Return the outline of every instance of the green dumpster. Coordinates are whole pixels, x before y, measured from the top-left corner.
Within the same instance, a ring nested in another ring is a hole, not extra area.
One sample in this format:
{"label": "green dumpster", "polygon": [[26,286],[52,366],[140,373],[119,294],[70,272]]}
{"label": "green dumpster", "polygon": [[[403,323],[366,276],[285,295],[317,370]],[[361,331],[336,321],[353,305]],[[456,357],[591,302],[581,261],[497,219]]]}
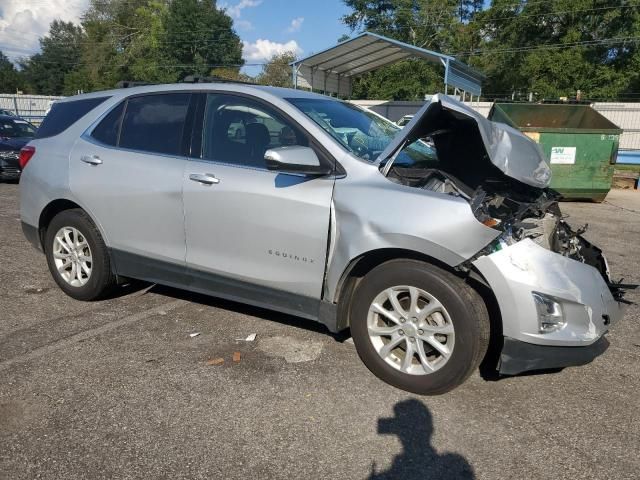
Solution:
{"label": "green dumpster", "polygon": [[552,170],[551,188],[555,189],[566,199],[603,201],[611,187],[614,165],[616,161],[620,134],[622,130],[588,105],[565,104],[495,103],[488,116],[490,120],[504,123],[518,129],[541,145]]}

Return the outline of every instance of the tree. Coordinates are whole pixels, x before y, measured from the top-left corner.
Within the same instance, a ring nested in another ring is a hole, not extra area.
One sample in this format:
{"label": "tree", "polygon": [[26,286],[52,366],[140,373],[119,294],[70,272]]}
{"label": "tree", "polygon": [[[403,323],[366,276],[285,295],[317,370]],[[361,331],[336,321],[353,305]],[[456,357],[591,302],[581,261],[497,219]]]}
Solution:
{"label": "tree", "polygon": [[478,54],[466,56],[469,62],[479,67],[489,75],[484,90],[504,95],[514,91],[533,92],[537,98],[555,98],[559,96],[573,96],[579,88],[587,98],[615,98],[624,92],[637,76],[637,72],[631,67],[638,54],[637,42],[608,40],[636,36],[640,30],[639,7],[631,5],[621,6],[604,5],[587,0],[558,0],[554,2],[529,2],[515,5],[512,0],[495,0],[489,9],[475,16],[482,39]]}
{"label": "tree", "polygon": [[289,64],[297,59],[294,52],[283,52],[283,53],[273,55],[269,61],[262,67],[262,72],[257,76],[256,80],[258,84],[282,87],[287,87],[291,88],[293,86],[292,75],[292,70]]}
{"label": "tree", "polygon": [[[476,67],[487,75],[482,91],[499,96],[506,96],[519,91],[525,96],[531,91],[538,98],[556,98],[560,96],[573,96],[579,88],[587,98],[614,98],[640,88],[640,51],[637,39],[640,32],[640,5],[637,0],[615,5],[598,0],[493,0],[484,11],[482,0],[343,0],[352,11],[342,19],[352,30],[370,30],[415,45],[451,55]],[[425,67],[415,62],[386,67],[357,79],[354,86],[354,96],[386,95],[380,98],[410,99],[419,97],[426,85],[431,93],[441,90],[442,82],[429,83],[439,69],[433,66]]]}
{"label": "tree", "polygon": [[29,91],[47,95],[60,95],[65,93],[65,76],[75,70],[78,66],[79,59],[78,54],[82,47],[85,37],[81,28],[73,23],[55,20],[51,23],[48,35],[40,39],[41,52],[19,62],[22,70],[22,74],[28,86]]}
{"label": "tree", "polygon": [[171,68],[178,78],[193,74],[200,75],[207,75],[212,68],[221,67],[231,68],[239,70],[244,63],[242,56],[242,44],[239,37],[233,29],[233,22],[230,16],[216,7],[216,1],[207,0],[172,0],[169,5],[165,25],[168,56],[173,64]]}
{"label": "tree", "polygon": [[89,8],[82,18],[82,24],[87,36],[87,41],[82,53],[83,63],[82,71],[74,78],[68,79],[86,83],[86,90],[113,88],[118,81],[126,80],[165,83],[177,81],[177,75],[170,65],[174,63],[169,54],[171,46],[166,41],[166,24],[168,13],[168,3],[164,0],[92,0]]}
{"label": "tree", "polygon": [[88,39],[86,47],[83,51],[83,68],[81,72],[68,78],[68,88],[84,83],[87,90],[113,88],[118,81],[127,80],[157,83],[169,83],[178,81],[188,75],[208,75],[214,66],[218,65],[227,67],[226,75],[239,75],[239,66],[243,64],[240,39],[233,30],[231,18],[216,7],[215,2],[202,0],[92,0],[90,7],[83,17],[82,23]]}
{"label": "tree", "polygon": [[[344,0],[345,4],[352,9],[352,13],[345,15],[342,21],[353,30],[367,30],[423,48],[439,51],[449,51],[455,44],[455,35],[460,24],[458,17],[460,3],[456,0],[421,1],[411,0]],[[379,98],[393,100],[415,100],[424,98],[425,94],[442,90],[443,66],[422,61],[404,61],[376,70],[354,80],[353,94],[354,98]]]}
{"label": "tree", "polygon": [[21,80],[18,72],[12,62],[0,50],[0,93],[15,93],[21,86]]}

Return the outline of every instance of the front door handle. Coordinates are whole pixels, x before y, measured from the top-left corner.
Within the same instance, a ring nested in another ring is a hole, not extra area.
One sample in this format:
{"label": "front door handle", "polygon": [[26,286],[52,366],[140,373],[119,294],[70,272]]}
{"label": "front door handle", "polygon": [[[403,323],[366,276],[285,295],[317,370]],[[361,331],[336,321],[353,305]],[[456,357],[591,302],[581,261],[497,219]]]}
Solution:
{"label": "front door handle", "polygon": [[85,155],[81,156],[80,160],[84,162],[94,166],[102,164],[104,162],[96,155]]}
{"label": "front door handle", "polygon": [[218,184],[221,181],[213,175],[208,173],[202,174],[194,174],[189,175],[190,180],[206,185]]}

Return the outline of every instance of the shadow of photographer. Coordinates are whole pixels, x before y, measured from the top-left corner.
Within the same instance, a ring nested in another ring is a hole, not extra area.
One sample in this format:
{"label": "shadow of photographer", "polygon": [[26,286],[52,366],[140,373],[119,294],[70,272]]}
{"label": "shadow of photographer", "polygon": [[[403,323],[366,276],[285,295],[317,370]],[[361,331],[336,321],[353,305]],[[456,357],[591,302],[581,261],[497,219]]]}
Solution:
{"label": "shadow of photographer", "polygon": [[402,445],[402,452],[395,457],[391,466],[388,470],[377,472],[375,461],[372,465],[371,472],[368,478],[377,480],[381,479],[428,480],[460,479],[471,480],[475,478],[473,470],[465,458],[460,455],[450,453],[438,454],[431,444],[433,432],[433,418],[427,407],[417,400],[411,399],[397,403],[394,407],[394,416],[389,418],[379,418],[378,423],[378,433],[382,435],[397,435]]}

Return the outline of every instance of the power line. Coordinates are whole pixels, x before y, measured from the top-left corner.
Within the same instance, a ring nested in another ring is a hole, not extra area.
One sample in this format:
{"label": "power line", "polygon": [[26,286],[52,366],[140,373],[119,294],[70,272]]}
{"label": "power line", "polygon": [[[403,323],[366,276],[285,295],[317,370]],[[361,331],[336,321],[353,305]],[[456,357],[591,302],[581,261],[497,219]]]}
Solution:
{"label": "power line", "polygon": [[632,37],[617,37],[604,39],[565,43],[547,44],[542,44],[520,47],[516,47],[500,49],[493,49],[489,48],[472,50],[472,51],[454,53],[449,55],[459,56],[460,55],[471,55],[481,53],[512,53],[536,50],[573,48],[583,46],[593,46],[604,45],[616,42],[626,42],[635,43],[640,41],[640,36],[636,36]]}

